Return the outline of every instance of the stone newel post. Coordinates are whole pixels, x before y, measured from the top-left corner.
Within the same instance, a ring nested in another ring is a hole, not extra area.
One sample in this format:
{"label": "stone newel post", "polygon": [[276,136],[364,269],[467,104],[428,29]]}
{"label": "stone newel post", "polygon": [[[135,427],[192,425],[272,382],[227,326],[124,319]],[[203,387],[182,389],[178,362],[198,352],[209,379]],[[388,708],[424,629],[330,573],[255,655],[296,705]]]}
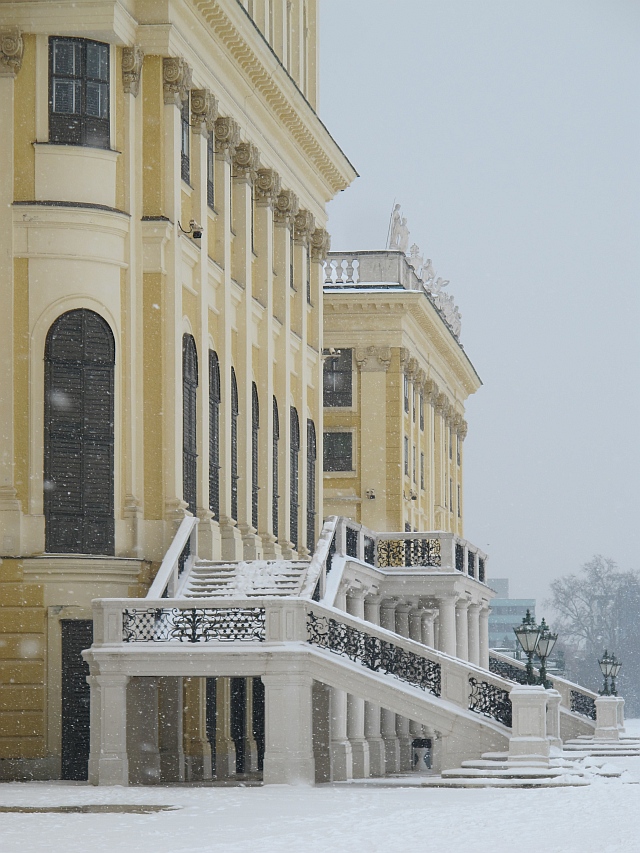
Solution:
{"label": "stone newel post", "polygon": [[509,749],[508,760],[512,762],[524,762],[549,763],[550,745],[547,736],[547,724],[546,720],[548,697],[549,692],[542,686],[519,686],[513,688],[509,694],[512,705],[512,735],[509,742]]}
{"label": "stone newel post", "polygon": [[595,739],[618,740],[620,735],[620,728],[619,719],[622,715],[620,710],[624,705],[624,700],[619,697],[611,696],[600,696],[595,700],[596,710],[596,722]]}

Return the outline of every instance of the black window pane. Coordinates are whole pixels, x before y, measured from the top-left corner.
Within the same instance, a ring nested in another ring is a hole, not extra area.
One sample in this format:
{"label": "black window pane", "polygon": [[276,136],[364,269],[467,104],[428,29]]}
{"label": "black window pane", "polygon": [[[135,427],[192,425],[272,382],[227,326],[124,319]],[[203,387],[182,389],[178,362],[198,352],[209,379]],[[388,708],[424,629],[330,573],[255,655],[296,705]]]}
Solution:
{"label": "black window pane", "polygon": [[70,76],[79,76],[81,72],[81,43],[75,41],[55,40],[53,47],[53,65],[55,74]]}
{"label": "black window pane", "polygon": [[86,114],[93,117],[104,119],[108,117],[108,89],[107,84],[88,81],[86,92]]}
{"label": "black window pane", "polygon": [[108,62],[109,58],[108,47],[105,45],[89,42],[87,45],[87,76],[99,80],[104,81],[108,81]]}
{"label": "black window pane", "polygon": [[323,446],[323,470],[328,472],[343,471],[352,471],[352,434],[349,432],[325,432]]}
{"label": "black window pane", "polygon": [[352,403],[352,349],[344,349],[337,353],[326,355],[324,364],[323,375],[324,407],[350,407]]}
{"label": "black window pane", "polygon": [[109,63],[110,49],[108,45],[82,39],[63,38],[50,38],[49,142],[60,144],[81,145],[104,148],[110,148],[109,107]]}
{"label": "black window pane", "polygon": [[81,85],[80,81],[61,79],[63,80],[55,80],[53,86],[53,111],[60,114],[79,114],[81,110]]}

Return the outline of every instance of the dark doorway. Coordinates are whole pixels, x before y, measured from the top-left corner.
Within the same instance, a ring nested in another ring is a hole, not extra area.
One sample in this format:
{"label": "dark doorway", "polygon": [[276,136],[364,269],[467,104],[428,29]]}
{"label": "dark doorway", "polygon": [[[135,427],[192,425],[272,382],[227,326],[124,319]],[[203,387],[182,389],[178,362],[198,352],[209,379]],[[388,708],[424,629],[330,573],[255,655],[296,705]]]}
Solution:
{"label": "dark doorway", "polygon": [[50,327],[45,348],[44,501],[46,552],[51,553],[74,553],[112,555],[114,551],[114,391],[115,344],[111,330],[102,317],[91,311],[82,309],[64,313]]}
{"label": "dark doorway", "polygon": [[263,771],[265,744],[265,689],[261,677],[255,677],[252,679],[253,685],[253,733],[257,746],[258,760],[258,770]]}
{"label": "dark doorway", "polygon": [[216,730],[217,720],[216,697],[216,677],[208,677],[206,680],[206,731],[208,740],[211,747],[212,765],[212,772],[215,776],[216,770]]}
{"label": "dark doorway", "polygon": [[91,620],[63,620],[61,624],[62,638],[62,725],[61,776],[62,780],[86,780],[88,776],[88,765],[90,745],[90,689],[86,679],[89,674],[89,668],[80,653],[91,646],[93,639],[93,624]]}
{"label": "dark doorway", "polygon": [[231,736],[235,744],[236,756],[236,773],[241,774],[245,772],[245,728],[246,706],[246,678],[231,678],[231,699],[230,720]]}

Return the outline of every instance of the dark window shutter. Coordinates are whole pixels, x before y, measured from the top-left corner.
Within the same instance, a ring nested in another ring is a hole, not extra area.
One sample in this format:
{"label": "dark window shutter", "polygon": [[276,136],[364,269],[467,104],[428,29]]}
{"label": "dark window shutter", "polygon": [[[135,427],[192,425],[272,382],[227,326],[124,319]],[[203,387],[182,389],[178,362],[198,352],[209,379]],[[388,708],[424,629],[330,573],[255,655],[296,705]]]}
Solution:
{"label": "dark window shutter", "polygon": [[237,520],[238,514],[238,481],[239,477],[238,470],[238,418],[239,414],[238,395],[236,376],[233,366],[231,369],[231,391],[232,395],[231,406],[231,512],[233,520]]}
{"label": "dark window shutter", "polygon": [[195,342],[191,335],[185,334],[183,338],[183,499],[188,505],[189,510],[195,517],[197,513],[197,426],[196,409],[197,403],[198,369],[197,354]]}
{"label": "dark window shutter", "polygon": [[273,481],[272,486],[272,518],[273,534],[277,541],[279,534],[279,498],[278,489],[279,467],[278,449],[279,443],[279,418],[277,401],[274,395],[273,400],[273,451],[272,474]]}
{"label": "dark window shutter", "polygon": [[315,521],[316,517],[316,461],[317,455],[315,426],[312,420],[308,419],[307,422],[307,547],[310,553],[314,553],[316,541]]}
{"label": "dark window shutter", "polygon": [[218,357],[216,353],[210,350],[209,355],[209,505],[215,519],[219,521],[220,515],[220,404],[221,400],[220,389],[220,373]]}
{"label": "dark window shutter", "polygon": [[110,326],[98,315],[83,308],[62,314],[54,323],[48,333],[45,352],[45,413],[44,480],[45,546],[48,553],[80,553],[109,555],[114,553],[114,410],[113,406],[115,345]]}
{"label": "dark window shutter", "polygon": [[300,431],[298,414],[295,407],[290,407],[290,426],[291,430],[290,445],[290,540],[296,549],[298,548],[298,524],[299,470]]}
{"label": "dark window shutter", "polygon": [[257,531],[258,527],[258,504],[259,482],[259,457],[258,459],[259,447],[258,441],[259,433],[259,402],[256,384],[252,382],[252,525]]}

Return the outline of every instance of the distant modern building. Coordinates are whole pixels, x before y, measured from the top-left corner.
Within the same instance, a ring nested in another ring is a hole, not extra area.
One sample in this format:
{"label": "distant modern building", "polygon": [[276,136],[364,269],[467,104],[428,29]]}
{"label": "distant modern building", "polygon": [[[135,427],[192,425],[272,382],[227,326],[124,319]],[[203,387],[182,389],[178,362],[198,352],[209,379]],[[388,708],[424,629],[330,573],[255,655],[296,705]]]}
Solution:
{"label": "distant modern building", "polygon": [[491,612],[489,618],[489,644],[491,649],[516,649],[516,639],[512,629],[518,626],[526,615],[527,609],[535,619],[536,599],[512,599],[509,595],[509,580],[505,578],[499,579],[491,579],[490,586],[498,594],[491,604]]}

